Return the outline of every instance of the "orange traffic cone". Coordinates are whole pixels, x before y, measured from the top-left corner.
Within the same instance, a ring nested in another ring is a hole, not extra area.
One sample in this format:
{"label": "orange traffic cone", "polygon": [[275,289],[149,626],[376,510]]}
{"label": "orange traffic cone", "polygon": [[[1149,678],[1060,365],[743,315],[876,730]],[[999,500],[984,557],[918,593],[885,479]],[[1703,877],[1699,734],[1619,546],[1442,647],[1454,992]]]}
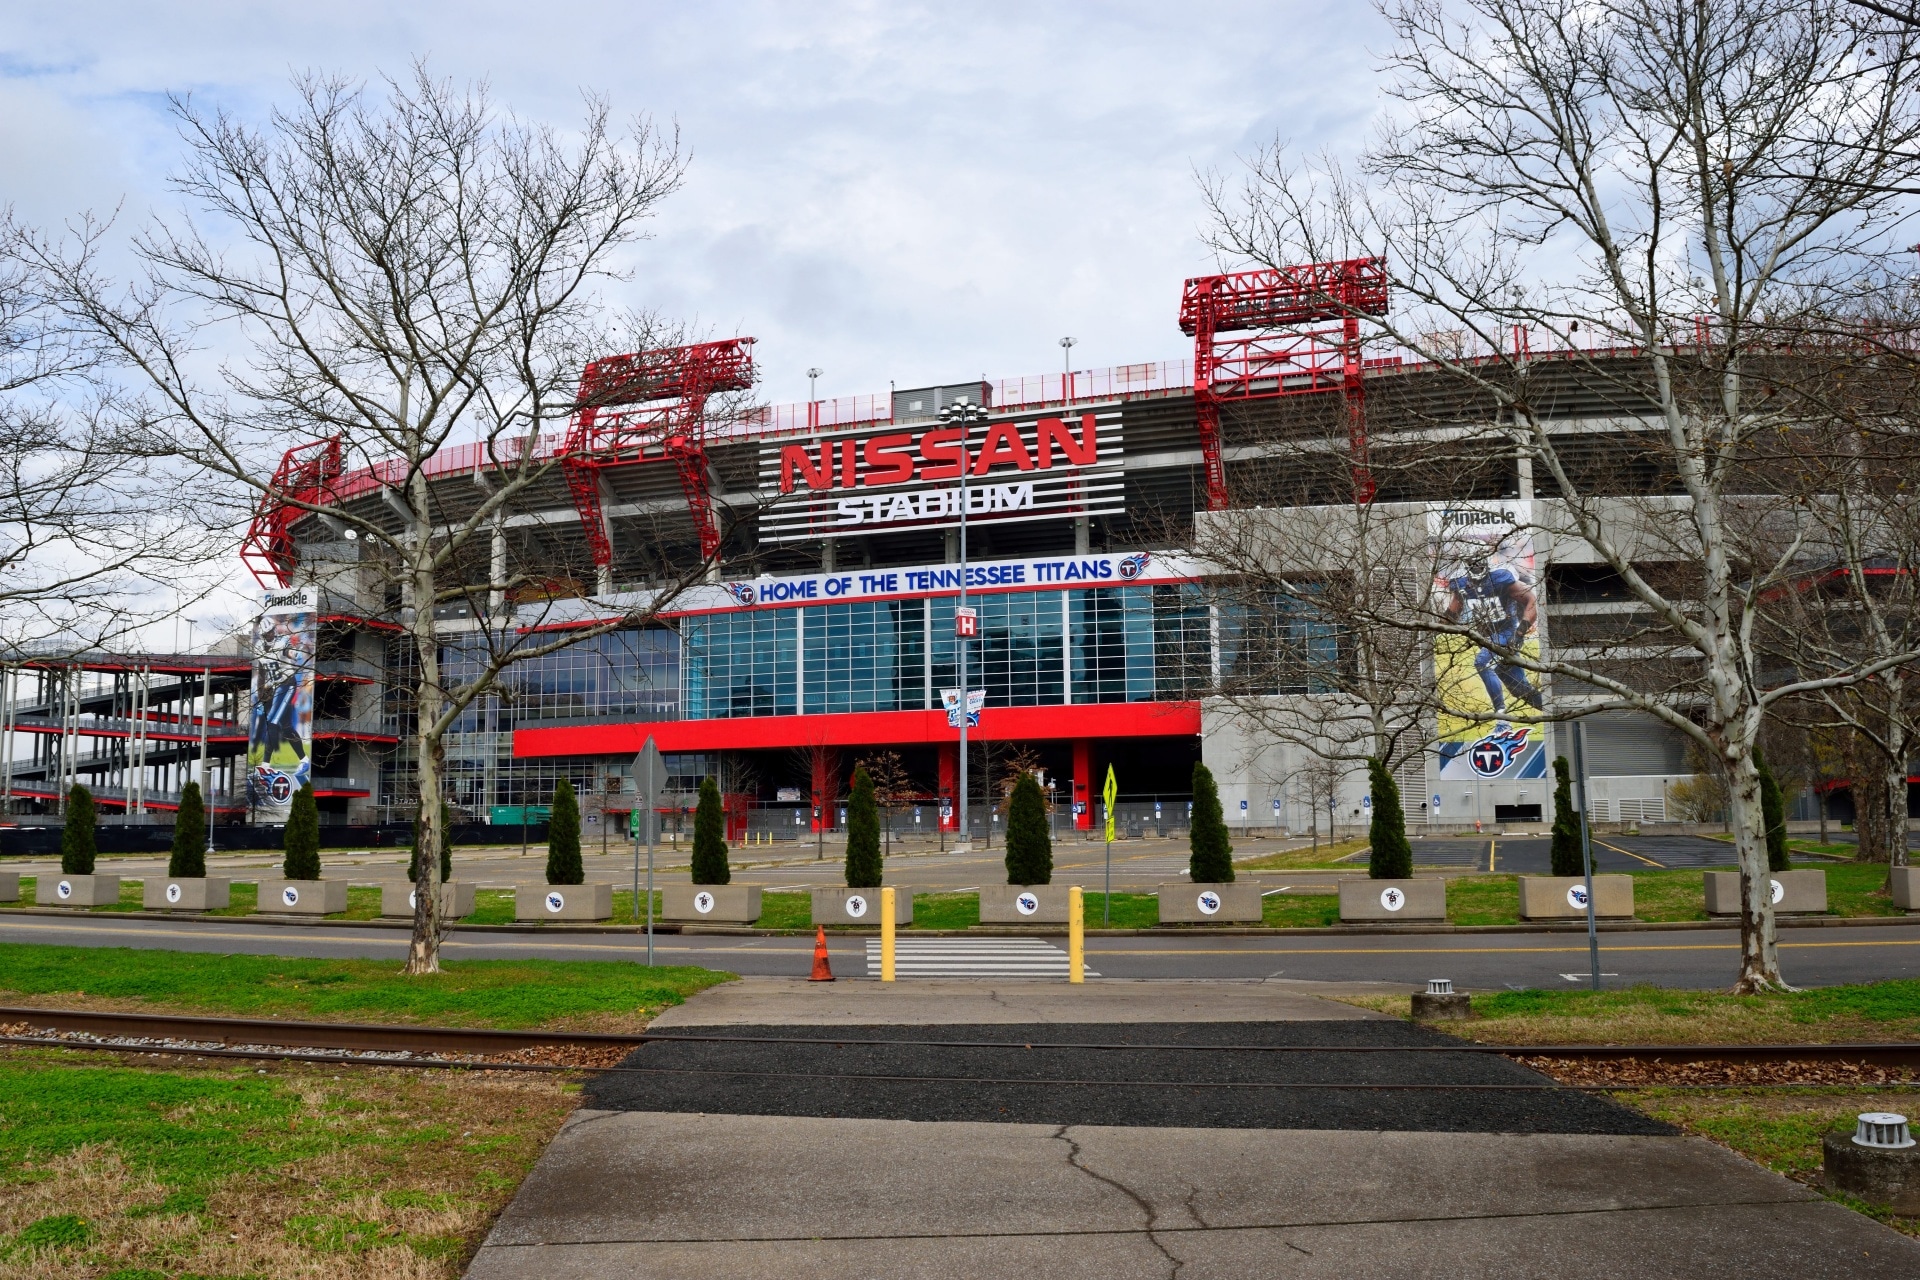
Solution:
{"label": "orange traffic cone", "polygon": [[817,932],[813,968],[809,981],[822,982],[830,982],[835,980],[831,971],[823,926],[817,926]]}

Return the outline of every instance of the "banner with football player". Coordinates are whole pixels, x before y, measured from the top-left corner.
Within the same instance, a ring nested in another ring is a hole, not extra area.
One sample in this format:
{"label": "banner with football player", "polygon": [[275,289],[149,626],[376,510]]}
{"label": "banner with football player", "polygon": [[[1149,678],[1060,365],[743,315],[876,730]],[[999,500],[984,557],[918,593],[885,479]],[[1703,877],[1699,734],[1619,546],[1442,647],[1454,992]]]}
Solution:
{"label": "banner with football player", "polygon": [[1437,634],[1434,653],[1436,684],[1441,706],[1437,722],[1442,781],[1482,781],[1543,778],[1547,771],[1540,678],[1516,660],[1540,657],[1545,619],[1531,527],[1531,502],[1513,501],[1437,504],[1428,509],[1428,524],[1433,567],[1433,607],[1444,619],[1466,626],[1470,634]]}
{"label": "banner with football player", "polygon": [[309,587],[265,593],[263,611],[252,636],[253,665],[247,758],[248,802],[266,823],[285,822],[294,793],[310,779],[318,612],[317,591]]}

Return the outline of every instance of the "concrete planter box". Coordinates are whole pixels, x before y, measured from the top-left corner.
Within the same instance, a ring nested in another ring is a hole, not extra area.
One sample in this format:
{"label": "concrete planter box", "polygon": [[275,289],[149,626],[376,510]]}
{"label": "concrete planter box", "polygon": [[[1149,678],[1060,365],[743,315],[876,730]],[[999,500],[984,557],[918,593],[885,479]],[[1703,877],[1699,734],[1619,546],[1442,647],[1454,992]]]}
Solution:
{"label": "concrete planter box", "polygon": [[602,882],[576,885],[552,885],[548,884],[520,885],[515,887],[515,918],[519,921],[602,921],[610,919],[612,914],[612,884]]}
{"label": "concrete planter box", "polygon": [[13,872],[0,872],[0,901],[18,901],[20,897],[20,874]]}
{"label": "concrete planter box", "polygon": [[[1770,872],[1772,900],[1776,914],[1823,913],[1827,910],[1826,877],[1822,869]],[[1740,874],[1736,872],[1706,872],[1705,877],[1705,894],[1706,910],[1711,915],[1732,916],[1740,913]]]}
{"label": "concrete planter box", "polygon": [[[754,923],[762,914],[762,889],[758,886],[732,885],[667,885],[662,890],[662,919],[695,923]],[[874,903],[869,912],[870,917],[877,908],[877,890]]]}
{"label": "concrete planter box", "polygon": [[230,906],[230,878],[175,877],[170,878],[148,878],[143,881],[143,908],[149,910],[184,911],[202,911]]}
{"label": "concrete planter box", "polygon": [[1262,919],[1262,898],[1259,883],[1252,881],[1239,881],[1232,883],[1162,883],[1157,888],[1159,919],[1160,923],[1259,923]]}
{"label": "concrete planter box", "polygon": [[[1522,875],[1518,877],[1520,895],[1519,915],[1526,920],[1555,919],[1585,919],[1586,911],[1584,903],[1585,877],[1547,877]],[[1632,876],[1623,874],[1607,874],[1593,876],[1594,915],[1601,918],[1631,918],[1634,909]]]}
{"label": "concrete planter box", "polygon": [[1446,916],[1446,881],[1439,876],[1401,879],[1344,878],[1338,882],[1340,920],[1357,922],[1445,921]]}
{"label": "concrete planter box", "polygon": [[1890,868],[1891,893],[1895,905],[1907,911],[1920,911],[1920,866]]}
{"label": "concrete planter box", "polygon": [[262,879],[259,883],[256,911],[260,913],[318,916],[346,911],[348,884],[345,880],[294,881]]}
{"label": "concrete planter box", "polygon": [[1067,885],[1026,886],[1008,885],[985,885],[979,891],[980,919],[983,924],[1047,924],[1066,925],[1069,920]]}
{"label": "concrete planter box", "polygon": [[36,905],[78,908],[117,904],[120,899],[120,877],[116,875],[46,875],[37,879]]}
{"label": "concrete planter box", "polygon": [[[843,887],[816,887],[810,890],[812,919],[815,924],[851,924],[878,925],[880,921],[881,892],[879,888],[849,888]],[[894,924],[909,925],[913,919],[912,889],[892,885],[895,891]]]}
{"label": "concrete planter box", "polygon": [[[456,920],[472,914],[475,906],[477,884],[470,882],[448,881],[441,885],[442,915]],[[381,914],[383,918],[412,918],[414,914],[414,901],[415,887],[413,882],[382,882]]]}

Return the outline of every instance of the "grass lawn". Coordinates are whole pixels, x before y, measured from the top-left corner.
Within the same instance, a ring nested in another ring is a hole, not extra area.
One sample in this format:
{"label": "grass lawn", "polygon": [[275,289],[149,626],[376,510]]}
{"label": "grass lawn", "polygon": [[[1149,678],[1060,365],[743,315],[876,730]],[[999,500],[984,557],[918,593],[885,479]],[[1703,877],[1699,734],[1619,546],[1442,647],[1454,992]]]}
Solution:
{"label": "grass lawn", "polygon": [[[1719,1043],[1889,1041],[1920,1041],[1920,979],[1897,979],[1875,983],[1812,989],[1795,993],[1747,996],[1643,986],[1614,991],[1534,990],[1475,993],[1472,1020],[1447,1026],[1450,1031],[1484,1043],[1519,1044],[1592,1043]],[[1405,1015],[1409,1009],[1408,996],[1354,997],[1347,1002]]]}
{"label": "grass lawn", "polygon": [[1368,849],[1370,845],[1367,840],[1350,839],[1334,843],[1322,842],[1316,851],[1312,847],[1271,854],[1247,860],[1235,859],[1235,871],[1279,869],[1284,870],[1319,869],[1355,866],[1355,862],[1341,861]]}
{"label": "grass lawn", "polygon": [[977,892],[916,894],[914,901],[914,929],[959,929],[971,927],[979,923],[979,902]]}
{"label": "grass lawn", "polygon": [[1337,894],[1292,895],[1273,894],[1263,898],[1263,925],[1271,927],[1323,927],[1338,924],[1339,907]]}
{"label": "grass lawn", "polygon": [[301,1064],[168,1070],[101,1064],[98,1055],[17,1049],[0,1059],[0,1275],[52,1280],[83,1276],[141,1280],[186,1276],[456,1276],[545,1144],[577,1101],[577,1086],[549,1077],[374,1070]]}
{"label": "grass lawn", "polygon": [[[1705,909],[1705,871],[1695,869],[1633,871],[1635,918],[1646,921],[1704,921],[1709,919]],[[1451,878],[1448,883],[1448,919],[1455,925],[1490,925],[1519,923],[1517,877],[1504,875]],[[1885,889],[1886,871],[1884,866],[1859,865],[1799,864],[1826,872],[1829,915],[1854,917],[1900,915]]]}
{"label": "grass lawn", "polygon": [[1447,916],[1450,923],[1460,925],[1510,924],[1518,921],[1519,895],[1517,877],[1508,875],[1487,875],[1450,878],[1447,882]]}
{"label": "grass lawn", "polygon": [[[1753,1161],[1797,1181],[1812,1184],[1823,1162],[1822,1141],[1826,1132],[1839,1126],[1851,1132],[1859,1112],[1888,1111],[1911,1115],[1915,1095],[1911,1091],[1870,1092],[1838,1087],[1831,1089],[1772,1092],[1756,1090],[1696,1091],[1647,1090],[1610,1095],[1616,1100],[1731,1149]],[[1920,1218],[1896,1216],[1881,1208],[1838,1193],[1827,1193],[1832,1198],[1907,1234],[1920,1236]]]}
{"label": "grass lawn", "polygon": [[[1111,928],[1140,928],[1151,927],[1159,923],[1158,900],[1155,894],[1113,893],[1111,900]],[[1106,895],[1098,892],[1084,892],[1083,897],[1083,921],[1086,928],[1107,927],[1105,905]]]}
{"label": "grass lawn", "polygon": [[223,955],[147,950],[0,944],[0,1003],[328,1020],[607,1030],[634,1029],[658,1011],[732,975],[694,967],[644,966],[625,962],[468,960],[450,963],[441,974],[427,978],[405,978],[394,961]]}

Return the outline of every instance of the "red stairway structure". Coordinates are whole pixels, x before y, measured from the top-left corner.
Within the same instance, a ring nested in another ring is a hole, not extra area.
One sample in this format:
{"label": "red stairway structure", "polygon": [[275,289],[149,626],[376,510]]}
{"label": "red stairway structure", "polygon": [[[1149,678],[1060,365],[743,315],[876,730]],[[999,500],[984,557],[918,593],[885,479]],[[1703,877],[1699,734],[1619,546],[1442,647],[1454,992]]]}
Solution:
{"label": "red stairway structure", "polygon": [[1265,269],[1188,279],[1183,287],[1180,328],[1196,340],[1193,370],[1196,417],[1203,455],[1208,510],[1225,509],[1228,495],[1221,445],[1220,405],[1224,403],[1339,390],[1346,399],[1355,490],[1360,502],[1372,499],[1375,488],[1369,468],[1359,318],[1386,313],[1389,295],[1385,258],[1371,257],[1277,269]]}
{"label": "red stairway structure", "polygon": [[563,471],[597,568],[606,569],[612,565],[613,551],[599,473],[609,468],[664,461],[676,468],[704,558],[713,559],[722,542],[711,500],[705,438],[707,398],[717,393],[750,388],[754,380],[751,336],[610,357],[590,362],[582,373],[575,417],[564,448]]}
{"label": "red stairway structure", "polygon": [[291,531],[293,524],[308,513],[311,507],[331,501],[333,484],[342,474],[342,442],[338,436],[295,446],[286,451],[261,498],[241,546],[241,559],[263,588],[289,587],[297,561],[296,546]]}

